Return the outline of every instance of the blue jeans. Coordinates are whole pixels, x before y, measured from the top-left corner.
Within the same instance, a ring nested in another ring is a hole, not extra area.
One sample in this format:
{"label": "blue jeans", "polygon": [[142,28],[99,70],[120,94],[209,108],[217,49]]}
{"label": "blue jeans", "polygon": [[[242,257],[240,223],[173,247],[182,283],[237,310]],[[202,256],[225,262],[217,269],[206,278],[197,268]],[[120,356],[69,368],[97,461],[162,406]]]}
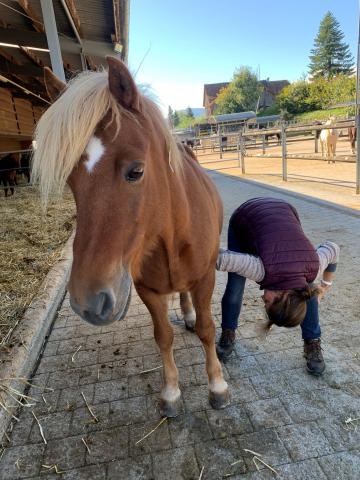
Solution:
{"label": "blue jeans", "polygon": [[[235,273],[228,273],[228,279],[225,291],[221,301],[222,309],[222,328],[236,329],[238,325],[238,319],[240,314],[245,286],[246,278]],[[304,319],[301,325],[303,340],[309,340],[316,339],[321,337],[321,332],[319,320],[318,301],[316,297],[312,297],[307,303],[307,311]],[[234,232],[231,225],[229,225],[228,234],[228,249],[240,253],[244,250],[241,246],[241,243]]]}

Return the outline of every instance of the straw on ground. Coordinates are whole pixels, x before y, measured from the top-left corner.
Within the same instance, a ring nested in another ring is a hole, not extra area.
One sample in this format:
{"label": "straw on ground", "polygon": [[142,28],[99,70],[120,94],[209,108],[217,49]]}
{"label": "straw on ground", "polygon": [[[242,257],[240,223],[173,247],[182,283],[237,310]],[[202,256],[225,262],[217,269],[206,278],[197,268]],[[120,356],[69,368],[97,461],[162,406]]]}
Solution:
{"label": "straw on ground", "polygon": [[83,392],[81,392],[81,394],[83,398],[87,408],[89,412],[93,418],[96,423],[100,422],[99,421],[99,420],[94,413],[89,405]]}
{"label": "straw on ground", "polygon": [[165,422],[167,419],[167,417],[165,417],[160,420],[160,421],[155,427],[154,429],[153,429],[149,432],[143,437],[136,442],[135,445],[137,445],[147,438],[148,437],[157,430],[157,428],[161,426],[161,424]]}

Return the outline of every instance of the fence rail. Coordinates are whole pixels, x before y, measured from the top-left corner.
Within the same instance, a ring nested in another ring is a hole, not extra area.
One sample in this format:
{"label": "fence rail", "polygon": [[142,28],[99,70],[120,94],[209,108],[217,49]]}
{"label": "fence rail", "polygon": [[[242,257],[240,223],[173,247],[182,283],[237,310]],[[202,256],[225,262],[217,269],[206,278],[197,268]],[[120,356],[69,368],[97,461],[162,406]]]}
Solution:
{"label": "fence rail", "polygon": [[[357,163],[357,169],[360,169],[359,161],[354,155],[354,160],[347,158],[351,155],[341,157],[337,156],[331,158],[317,157],[310,153],[299,154],[289,153],[287,148],[290,144],[311,139],[311,137],[314,141],[314,153],[318,153],[319,131],[328,129],[341,130],[356,126],[354,118],[346,120],[338,121],[332,125],[316,125],[312,124],[294,125],[286,125],[284,122],[280,127],[265,129],[246,129],[243,127],[239,132],[229,132],[228,134],[221,132],[215,135],[206,136],[201,136],[193,138],[194,144],[194,151],[200,156],[200,151],[205,155],[218,151],[220,159],[223,161],[223,153],[228,150],[232,150],[237,157],[231,158],[227,158],[226,161],[232,161],[237,160],[243,174],[246,173],[245,157],[268,158],[281,158],[282,162],[282,179],[287,182],[288,159],[331,161],[350,163]],[[281,145],[281,153],[277,154],[270,153],[266,153],[266,149],[275,147]],[[273,136],[278,134],[280,143],[272,142],[267,141],[267,137]],[[359,194],[360,190],[360,179],[356,175],[356,193]],[[262,153],[254,155],[249,152],[250,150],[262,148]],[[311,133],[305,138],[299,138],[304,136],[307,132]],[[261,138],[263,141],[257,144],[257,138]],[[206,161],[203,163],[212,163]],[[227,139],[231,139],[230,143]]]}

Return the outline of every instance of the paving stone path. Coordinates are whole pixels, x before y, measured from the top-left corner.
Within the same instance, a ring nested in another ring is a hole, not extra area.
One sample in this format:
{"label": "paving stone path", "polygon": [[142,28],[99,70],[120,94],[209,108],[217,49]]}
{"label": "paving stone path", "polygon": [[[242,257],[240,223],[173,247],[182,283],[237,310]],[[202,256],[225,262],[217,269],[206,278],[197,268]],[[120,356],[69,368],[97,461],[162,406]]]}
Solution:
{"label": "paving stone path", "polygon": [[[315,244],[331,238],[342,246],[336,285],[321,305],[324,354],[328,368],[323,378],[313,378],[305,372],[300,330],[275,329],[265,342],[257,337],[257,326],[264,316],[259,291],[255,284],[248,284],[237,340],[236,353],[224,369],[231,391],[231,406],[222,411],[213,411],[208,404],[203,352],[196,335],[185,331],[176,299],[170,313],[175,332],[175,355],[180,374],[184,412],[176,419],[167,420],[150,436],[136,445],[137,441],[154,428],[160,420],[157,404],[161,383],[161,368],[145,374],[140,372],[162,365],[152,333],[151,317],[138,297],[134,295],[126,320],[100,329],[87,325],[73,314],[66,297],[56,320],[37,368],[29,394],[39,400],[33,410],[42,426],[47,445],[42,439],[36,420],[28,408],[18,413],[20,421],[14,424],[0,463],[0,480],[12,480],[21,478],[81,480],[198,479],[202,473],[202,480],[227,478],[264,480],[278,478],[289,480],[360,479],[360,420],[345,424],[346,419],[360,417],[360,324],[359,319],[360,219],[314,203],[288,196],[285,192],[277,193],[214,172],[213,177],[223,197],[225,209],[224,246],[227,222],[232,211],[246,199],[256,196],[274,196],[290,200],[299,211],[305,230]],[[213,299],[213,313],[218,327],[220,319],[220,301],[227,275],[219,272]],[[278,476],[258,461],[258,472],[251,453],[245,450],[257,452],[265,462],[278,472]],[[85,404],[84,397],[98,420],[93,418]]]}

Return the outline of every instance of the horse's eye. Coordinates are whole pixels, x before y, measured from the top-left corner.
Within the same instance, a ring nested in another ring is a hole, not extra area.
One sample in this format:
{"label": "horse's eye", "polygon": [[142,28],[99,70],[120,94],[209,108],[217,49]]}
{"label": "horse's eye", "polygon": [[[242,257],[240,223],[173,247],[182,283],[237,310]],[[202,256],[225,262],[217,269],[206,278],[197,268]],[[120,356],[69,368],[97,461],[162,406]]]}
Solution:
{"label": "horse's eye", "polygon": [[136,166],[131,168],[127,173],[125,179],[126,177],[126,181],[132,183],[137,181],[140,180],[143,175],[144,171],[144,167],[142,165],[138,165]]}

